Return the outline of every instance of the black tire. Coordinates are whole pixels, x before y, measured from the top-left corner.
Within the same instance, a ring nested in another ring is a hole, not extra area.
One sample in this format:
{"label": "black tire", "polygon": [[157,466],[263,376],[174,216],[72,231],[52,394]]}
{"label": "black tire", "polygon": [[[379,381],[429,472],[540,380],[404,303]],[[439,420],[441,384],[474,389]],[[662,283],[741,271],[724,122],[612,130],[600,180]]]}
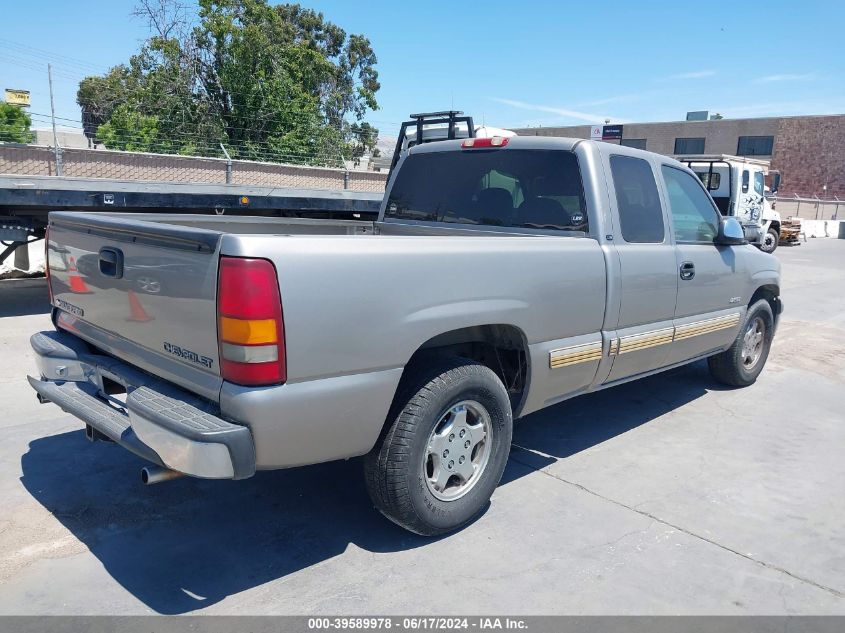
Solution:
{"label": "black tire", "polygon": [[779,244],[779,234],[777,230],[770,227],[767,231],[767,233],[762,240],[759,247],[761,251],[768,253],[773,253]]}
{"label": "black tire", "polygon": [[[404,379],[388,418],[388,426],[380,441],[363,460],[367,487],[376,508],[390,520],[417,534],[431,536],[446,533],[466,525],[484,510],[500,480],[507,462],[511,443],[513,422],[510,402],[506,388],[492,370],[471,360],[455,357],[433,359]],[[489,415],[490,446],[484,449],[488,456],[484,465],[474,477],[479,477],[461,497],[451,500],[443,500],[436,497],[427,481],[426,462],[430,438],[453,407],[464,401],[471,401],[482,406]]]}
{"label": "black tire", "polygon": [[[732,386],[743,387],[753,384],[763,369],[769,353],[774,332],[774,318],[770,304],[765,300],[759,300],[749,307],[745,320],[733,344],[725,351],[708,358],[708,365],[712,376],[721,383]],[[748,364],[749,357],[744,349],[746,342],[746,335],[758,319],[764,329],[759,354],[753,364]]]}

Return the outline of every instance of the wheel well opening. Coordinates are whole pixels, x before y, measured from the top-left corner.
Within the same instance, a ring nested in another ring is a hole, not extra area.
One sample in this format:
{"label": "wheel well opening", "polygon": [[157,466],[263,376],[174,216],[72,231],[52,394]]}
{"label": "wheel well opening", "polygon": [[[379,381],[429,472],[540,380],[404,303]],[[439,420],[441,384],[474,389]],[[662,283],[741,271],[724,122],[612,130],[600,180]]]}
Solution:
{"label": "wheel well opening", "polygon": [[512,407],[516,410],[522,400],[528,379],[528,346],[524,335],[520,329],[511,325],[491,324],[458,329],[435,336],[421,345],[408,362],[405,371],[432,356],[458,356],[474,360],[488,367],[501,379],[511,398]]}
{"label": "wheel well opening", "polygon": [[760,287],[755,291],[748,303],[749,307],[759,300],[764,299],[768,302],[776,319],[779,315],[780,312],[779,287],[773,284],[769,284]]}

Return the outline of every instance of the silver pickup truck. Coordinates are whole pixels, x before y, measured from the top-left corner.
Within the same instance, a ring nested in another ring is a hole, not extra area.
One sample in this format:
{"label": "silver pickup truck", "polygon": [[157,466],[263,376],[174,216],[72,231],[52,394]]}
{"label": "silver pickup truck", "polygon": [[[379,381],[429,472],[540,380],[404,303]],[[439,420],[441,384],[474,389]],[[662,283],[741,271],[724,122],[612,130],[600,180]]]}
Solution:
{"label": "silver pickup truck", "polygon": [[31,337],[39,372],[28,380],[41,400],[52,402],[84,421],[89,439],[113,441],[152,463],[141,474],[148,484],[177,476],[240,479],[268,470],[362,456],[366,481],[375,506],[392,521],[419,534],[440,534],[466,524],[485,508],[506,466],[514,419],[570,398],[707,357],[714,379],[735,386],[752,385],[764,366],[781,309],[779,261],[746,244],[736,219],[722,217],[693,171],[664,156],[605,143],[569,139],[496,137],[431,143],[411,148],[390,179],[378,222],[199,216],[51,214],[47,246],[54,329]]}

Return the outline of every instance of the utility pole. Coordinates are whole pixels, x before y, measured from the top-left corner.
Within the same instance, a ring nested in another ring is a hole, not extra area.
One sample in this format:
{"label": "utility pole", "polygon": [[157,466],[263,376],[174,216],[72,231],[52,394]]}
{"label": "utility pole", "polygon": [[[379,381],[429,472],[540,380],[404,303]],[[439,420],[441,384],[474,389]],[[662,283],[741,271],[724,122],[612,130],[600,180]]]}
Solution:
{"label": "utility pole", "polygon": [[52,76],[51,64],[48,63],[48,76],[50,96],[51,112],[53,138],[56,164],[56,176],[62,176],[63,168],[62,170],[61,154],[58,142],[55,119],[55,113]]}

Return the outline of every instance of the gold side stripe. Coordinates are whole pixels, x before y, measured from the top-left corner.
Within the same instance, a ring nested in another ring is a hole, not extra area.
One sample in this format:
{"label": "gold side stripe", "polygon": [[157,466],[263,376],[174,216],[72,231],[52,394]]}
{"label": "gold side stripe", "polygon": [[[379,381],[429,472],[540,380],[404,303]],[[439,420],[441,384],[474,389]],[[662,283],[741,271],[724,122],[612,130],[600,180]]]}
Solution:
{"label": "gold side stripe", "polygon": [[599,358],[603,356],[602,352],[599,349],[598,351],[587,353],[589,354],[581,354],[572,356],[568,356],[558,357],[550,359],[550,362],[553,364],[564,362],[578,362],[582,360],[589,360],[597,357]]}
{"label": "gold side stripe", "polygon": [[571,359],[551,362],[550,366],[552,369],[585,362],[598,361],[602,359],[603,355],[600,353],[596,355],[588,357],[584,357],[576,359]]}
{"label": "gold side stripe", "polygon": [[618,354],[622,354],[665,344],[671,343],[674,335],[674,328],[664,328],[659,330],[631,335],[620,338]]}
{"label": "gold side stripe", "polygon": [[693,328],[701,326],[714,325],[722,323],[737,323],[739,320],[739,313],[734,315],[727,315],[710,319],[684,324],[676,327],[676,329]]}
{"label": "gold side stripe", "polygon": [[[633,352],[671,343],[677,340],[682,340],[734,327],[740,323],[741,313],[735,313],[678,326],[620,337],[611,340],[608,352],[609,356]],[[549,360],[550,368],[557,368],[579,363],[601,360],[604,355],[602,341],[557,349],[549,352]]]}
{"label": "gold side stripe", "polygon": [[566,365],[596,360],[600,360],[603,355],[603,346],[601,340],[596,342],[578,345],[554,350],[550,351],[549,356],[550,367],[554,368]]}
{"label": "gold side stripe", "polygon": [[740,319],[740,315],[738,314],[729,315],[692,323],[686,324],[676,327],[675,339],[680,340],[710,333],[733,327],[739,324]]}
{"label": "gold side stripe", "polygon": [[707,328],[701,328],[694,330],[689,330],[677,333],[674,340],[682,340],[720,331],[732,326],[721,325]]}
{"label": "gold side stripe", "polygon": [[671,343],[674,339],[670,338],[666,338],[664,339],[655,339],[633,345],[627,345],[622,347],[618,353],[620,355],[654,347]]}

